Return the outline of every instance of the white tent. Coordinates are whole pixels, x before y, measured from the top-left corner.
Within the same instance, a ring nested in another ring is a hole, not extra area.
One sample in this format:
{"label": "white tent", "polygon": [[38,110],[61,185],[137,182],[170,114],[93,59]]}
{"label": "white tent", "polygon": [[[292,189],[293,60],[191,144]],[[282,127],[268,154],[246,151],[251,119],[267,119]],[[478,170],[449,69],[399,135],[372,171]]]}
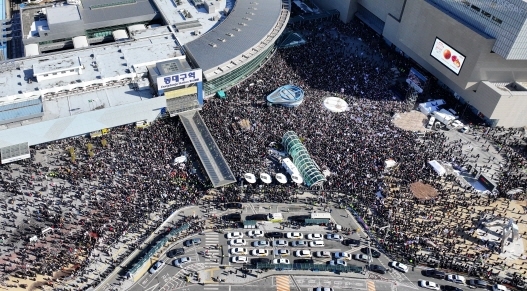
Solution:
{"label": "white tent", "polygon": [[182,156],[178,157],[174,159],[174,163],[177,164],[185,163],[187,160],[186,156]]}
{"label": "white tent", "polygon": [[446,172],[446,170],[440,163],[435,160],[433,160],[428,162],[430,166],[434,169],[439,176],[443,176]]}
{"label": "white tent", "polygon": [[244,177],[247,182],[252,184],[256,182],[256,178],[254,174],[250,173],[246,173],[245,175],[244,173]]}
{"label": "white tent", "polygon": [[294,183],[295,182],[297,184],[302,184],[303,182],[303,181],[302,177],[298,174],[294,174],[292,175],[291,176],[291,177]]}
{"label": "white tent", "polygon": [[277,174],[276,174],[275,178],[276,178],[278,182],[283,184],[287,183],[287,177],[283,174],[279,173]]}
{"label": "white tent", "polygon": [[390,168],[395,166],[398,164],[392,159],[388,159],[386,160],[385,161],[385,168]]}
{"label": "white tent", "polygon": [[260,179],[261,179],[263,183],[268,184],[270,184],[272,181],[272,179],[270,175],[266,173],[260,173]]}

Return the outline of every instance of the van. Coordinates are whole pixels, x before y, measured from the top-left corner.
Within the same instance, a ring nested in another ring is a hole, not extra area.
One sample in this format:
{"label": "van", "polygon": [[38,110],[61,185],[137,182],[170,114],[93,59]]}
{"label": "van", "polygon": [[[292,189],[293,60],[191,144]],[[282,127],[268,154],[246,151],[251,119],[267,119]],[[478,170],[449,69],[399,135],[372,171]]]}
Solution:
{"label": "van", "polygon": [[427,128],[429,129],[432,128],[433,125],[436,119],[434,116],[431,116],[426,127]]}

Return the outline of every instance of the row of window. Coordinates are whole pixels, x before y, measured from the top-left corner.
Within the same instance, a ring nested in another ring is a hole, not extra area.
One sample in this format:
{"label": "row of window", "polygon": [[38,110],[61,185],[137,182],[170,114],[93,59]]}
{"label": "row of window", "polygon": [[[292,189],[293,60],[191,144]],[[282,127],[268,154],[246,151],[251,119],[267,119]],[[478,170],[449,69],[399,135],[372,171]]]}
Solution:
{"label": "row of window", "polygon": [[493,21],[498,24],[502,24],[502,20],[499,18],[495,16],[492,16],[491,14],[477,6],[472,4],[467,0],[461,0],[462,3],[468,7],[469,7],[475,12],[479,13],[483,16],[489,18]]}
{"label": "row of window", "polygon": [[[56,72],[51,74],[54,75],[58,75],[60,73],[60,74],[64,74],[68,72],[68,71],[60,71],[62,72]],[[49,74],[44,74],[43,77],[45,77],[49,76]],[[71,70],[69,70],[69,72],[75,72],[75,70],[73,69]]]}

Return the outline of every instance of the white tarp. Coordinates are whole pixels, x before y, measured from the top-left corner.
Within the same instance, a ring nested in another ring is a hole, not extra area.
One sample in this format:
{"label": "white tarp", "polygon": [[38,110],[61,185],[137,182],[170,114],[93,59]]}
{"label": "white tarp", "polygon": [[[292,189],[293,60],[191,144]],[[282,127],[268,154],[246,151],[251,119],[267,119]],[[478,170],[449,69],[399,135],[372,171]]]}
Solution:
{"label": "white tarp", "polygon": [[284,174],[280,173],[277,173],[275,177],[277,181],[283,184],[287,183],[287,178]]}
{"label": "white tarp", "polygon": [[437,100],[435,100],[424,103],[420,103],[419,106],[419,112],[420,110],[423,114],[428,115],[435,111],[436,111],[440,110],[438,106],[446,104],[444,100],[440,99]]}
{"label": "white tarp", "polygon": [[385,160],[385,168],[390,168],[395,166],[398,164],[392,159],[387,159],[389,160]]}
{"label": "white tarp", "polygon": [[260,178],[264,183],[269,184],[272,182],[272,179],[270,175],[266,173],[260,173]]}
{"label": "white tarp", "polygon": [[182,156],[175,158],[174,163],[177,164],[185,163],[187,161],[187,157],[185,156]]}
{"label": "white tarp", "polygon": [[250,173],[246,173],[245,175],[244,173],[244,177],[246,181],[252,184],[256,182],[256,178],[254,174]]}
{"label": "white tarp", "polygon": [[435,160],[431,160],[433,161],[429,161],[428,163],[436,172],[440,177],[446,173],[446,169],[438,162]]}

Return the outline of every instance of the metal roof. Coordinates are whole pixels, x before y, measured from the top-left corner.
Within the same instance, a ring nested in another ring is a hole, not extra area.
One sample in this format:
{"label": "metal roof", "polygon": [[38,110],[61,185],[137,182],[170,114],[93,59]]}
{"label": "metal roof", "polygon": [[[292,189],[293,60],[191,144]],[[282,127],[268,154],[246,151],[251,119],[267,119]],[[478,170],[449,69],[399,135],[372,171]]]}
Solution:
{"label": "metal roof", "polygon": [[226,19],[215,28],[193,41],[185,44],[185,48],[197,64],[204,72],[211,69],[218,67],[238,57],[258,44],[273,30],[281,15],[282,9],[282,0],[267,0],[263,1],[245,0],[237,0],[234,7]]}
{"label": "metal roof", "polygon": [[42,102],[40,98],[36,99],[4,105],[0,105],[0,125],[14,120],[27,119],[43,115],[43,106]]}
{"label": "metal roof", "polygon": [[102,23],[108,21],[120,20],[123,23],[127,23],[123,20],[138,17],[143,17],[156,14],[153,3],[148,0],[82,0],[82,5],[83,9],[80,10],[84,24],[91,24]]}
{"label": "metal roof", "polygon": [[77,21],[81,20],[81,16],[77,5],[66,5],[62,6],[51,7],[47,8],[47,14],[48,26],[58,23],[63,23],[68,22]]}

